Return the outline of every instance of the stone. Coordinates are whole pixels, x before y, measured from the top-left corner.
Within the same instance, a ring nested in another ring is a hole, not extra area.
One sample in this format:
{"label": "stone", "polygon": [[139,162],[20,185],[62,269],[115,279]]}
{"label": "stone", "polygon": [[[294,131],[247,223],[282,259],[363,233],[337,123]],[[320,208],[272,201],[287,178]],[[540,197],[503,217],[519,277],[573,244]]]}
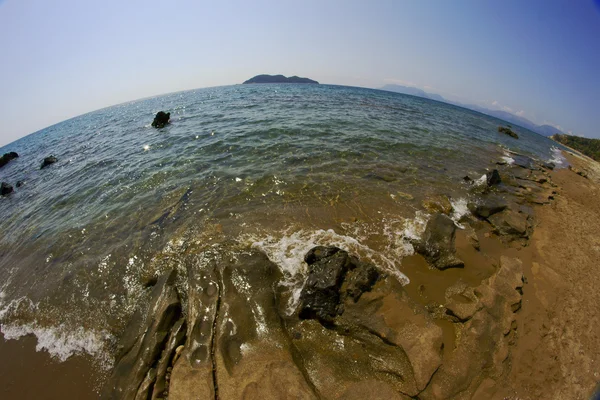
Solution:
{"label": "stone", "polygon": [[508,206],[507,202],[503,198],[496,196],[488,196],[482,198],[477,202],[469,202],[467,206],[471,213],[480,218],[486,219],[492,215],[505,210]]}
{"label": "stone", "polygon": [[14,159],[19,157],[19,155],[15,152],[8,152],[10,153],[6,153],[0,157],[0,168],[4,166],[10,161]]}
{"label": "stone", "polygon": [[441,270],[449,268],[460,268],[464,267],[464,262],[456,257],[455,241],[456,227],[453,221],[447,216],[443,214],[435,214],[428,222],[421,240],[413,241],[413,245],[418,253],[423,255],[430,265]]}
{"label": "stone", "polygon": [[18,182],[17,180],[16,187],[18,188],[22,187],[25,183],[24,181],[20,180]]}
{"label": "stone", "polygon": [[498,128],[498,132],[500,133],[504,133],[516,139],[520,138],[519,137],[518,134],[513,131],[510,127],[506,127],[500,126]]}
{"label": "stone", "polygon": [[[185,318],[180,318],[173,326],[170,333],[155,370],[155,381],[153,386],[151,399],[156,400],[161,397],[164,392],[169,390],[168,389],[167,375],[172,371],[171,362],[176,357],[176,350],[185,338],[186,328]],[[148,395],[143,399],[148,399]]]}
{"label": "stone", "polygon": [[327,247],[323,246],[316,246],[307,252],[304,257],[304,261],[309,265],[311,265],[320,260],[329,257],[334,254],[341,250],[336,247],[331,246]]}
{"label": "stone", "polygon": [[50,156],[43,159],[40,169],[43,169],[57,162],[59,160],[54,156]]}
{"label": "stone", "polygon": [[445,295],[446,303],[445,305],[446,309],[446,313],[454,317],[460,322],[464,322],[469,319],[478,311],[483,307],[480,303],[474,288],[468,286],[465,282],[460,281],[446,289]]}
{"label": "stone", "polygon": [[497,234],[516,237],[526,237],[527,235],[529,225],[528,222],[528,215],[508,209],[498,213],[497,213],[489,217],[488,220],[494,228],[494,230]]}
{"label": "stone", "polygon": [[156,115],[151,125],[155,128],[162,128],[169,123],[170,117],[170,113],[166,113],[162,111],[159,111]]}
{"label": "stone", "polygon": [[451,203],[448,197],[444,195],[437,195],[430,198],[423,200],[422,205],[428,212],[433,213],[442,213],[448,215],[452,213],[453,208]]}
{"label": "stone", "polygon": [[1,196],[5,196],[13,192],[14,191],[13,186],[5,182],[2,182],[0,186],[0,194]]}
{"label": "stone", "polygon": [[119,354],[123,355],[117,361],[112,373],[103,390],[103,398],[114,399],[136,399],[138,391],[142,390],[141,395],[147,394],[142,388],[149,378],[156,375],[156,371],[150,371],[158,359],[169,336],[172,326],[179,318],[181,314],[181,305],[178,294],[174,285],[176,273],[173,269],[162,276],[152,290],[148,307],[145,314],[138,310],[128,325],[119,347]]}
{"label": "stone", "polygon": [[[338,306],[340,302],[340,289],[351,262],[347,252],[339,250],[329,256],[321,258],[309,265],[309,274],[300,295],[299,317],[302,319],[311,319],[316,318],[323,322],[328,322],[337,315],[339,311]],[[310,259],[311,257],[308,253],[306,258]]]}
{"label": "stone", "polygon": [[495,169],[491,171],[486,173],[486,181],[488,186],[491,186],[499,184],[501,182],[501,178],[499,173],[497,169]]}
{"label": "stone", "polygon": [[347,272],[341,291],[345,293],[346,296],[352,298],[356,302],[359,300],[362,294],[371,290],[380,277],[381,275],[375,266],[369,263],[359,262],[356,267]]}

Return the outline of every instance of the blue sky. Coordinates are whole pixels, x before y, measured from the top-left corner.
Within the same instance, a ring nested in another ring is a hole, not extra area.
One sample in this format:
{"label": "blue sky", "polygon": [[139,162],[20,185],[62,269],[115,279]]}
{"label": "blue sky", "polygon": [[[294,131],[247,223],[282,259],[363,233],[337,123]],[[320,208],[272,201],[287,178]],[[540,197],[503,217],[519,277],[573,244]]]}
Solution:
{"label": "blue sky", "polygon": [[528,1],[293,1],[140,1],[0,0],[0,47],[3,51],[0,66],[0,109],[4,118],[0,132],[0,145],[73,116],[118,103],[158,94],[196,88],[239,83],[256,74],[266,73],[307,76],[325,83],[378,87],[390,82],[414,86],[458,101],[506,110],[523,116],[539,124],[547,123],[586,137],[600,137],[600,0]]}

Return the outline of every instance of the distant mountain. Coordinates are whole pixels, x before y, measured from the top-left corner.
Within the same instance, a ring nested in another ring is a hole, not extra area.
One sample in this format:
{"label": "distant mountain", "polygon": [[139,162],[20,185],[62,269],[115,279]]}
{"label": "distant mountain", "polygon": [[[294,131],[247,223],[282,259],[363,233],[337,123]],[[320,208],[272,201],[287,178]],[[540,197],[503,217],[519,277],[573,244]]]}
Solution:
{"label": "distant mountain", "polygon": [[291,83],[314,84],[319,84],[319,82],[306,78],[296,76],[286,77],[282,75],[268,75],[264,74],[262,75],[258,75],[242,83],[244,84],[265,83]]}
{"label": "distant mountain", "polygon": [[405,94],[411,95],[415,96],[434,100],[438,101],[447,102],[443,97],[437,94],[430,94],[420,89],[415,87],[411,87],[395,84],[387,84],[379,89],[383,90]]}
{"label": "distant mountain", "polygon": [[520,126],[547,137],[557,134],[562,134],[563,132],[550,125],[538,125],[527,119],[502,110],[494,110],[475,105],[458,103],[447,100],[437,94],[428,93],[416,87],[410,87],[394,84],[387,84],[380,89],[394,92],[401,93],[448,103],[472,110],[501,119],[515,125]]}

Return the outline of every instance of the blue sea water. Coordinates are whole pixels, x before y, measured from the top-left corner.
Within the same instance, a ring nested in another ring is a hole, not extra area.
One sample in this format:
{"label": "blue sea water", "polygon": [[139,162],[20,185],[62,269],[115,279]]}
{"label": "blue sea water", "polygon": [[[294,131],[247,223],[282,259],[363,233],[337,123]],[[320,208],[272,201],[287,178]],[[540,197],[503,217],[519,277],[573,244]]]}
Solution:
{"label": "blue sea water", "polygon": [[[0,153],[15,151],[21,156],[0,170],[0,180],[14,184],[24,180],[24,185],[0,200],[1,231],[0,236],[0,323],[7,338],[34,332],[44,347],[62,359],[76,351],[101,355],[144,296],[144,278],[173,267],[186,271],[189,253],[199,254],[201,261],[254,246],[262,250],[281,267],[292,287],[302,273],[302,254],[314,244],[338,244],[402,277],[398,265],[412,249],[406,239],[417,235],[428,217],[420,202],[439,193],[451,197],[457,216],[465,212],[469,189],[461,179],[466,175],[476,178],[514,151],[546,161],[556,158],[555,143],[523,128],[512,127],[521,137],[517,140],[496,131],[503,121],[444,103],[379,90],[327,85],[264,84],[231,86],[194,90],[125,103],[76,117],[32,134],[0,149]],[[171,113],[171,124],[160,130],[150,127],[154,114],[162,109]],[[52,154],[60,161],[40,171],[41,159]]]}

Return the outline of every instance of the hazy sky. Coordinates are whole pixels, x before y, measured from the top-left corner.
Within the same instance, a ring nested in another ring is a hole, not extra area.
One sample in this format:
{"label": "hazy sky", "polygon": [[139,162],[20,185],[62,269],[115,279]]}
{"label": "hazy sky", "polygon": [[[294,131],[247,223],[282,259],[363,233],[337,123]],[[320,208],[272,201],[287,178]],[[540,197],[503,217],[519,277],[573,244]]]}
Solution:
{"label": "hazy sky", "polygon": [[152,95],[195,88],[239,83],[259,73],[308,76],[323,83],[378,87],[390,82],[416,86],[451,99],[515,112],[539,124],[548,123],[580,135],[600,138],[600,0],[528,1],[397,1],[209,1],[162,1],[0,0],[0,108],[3,119],[0,129],[0,146],[59,121],[99,108]]}

